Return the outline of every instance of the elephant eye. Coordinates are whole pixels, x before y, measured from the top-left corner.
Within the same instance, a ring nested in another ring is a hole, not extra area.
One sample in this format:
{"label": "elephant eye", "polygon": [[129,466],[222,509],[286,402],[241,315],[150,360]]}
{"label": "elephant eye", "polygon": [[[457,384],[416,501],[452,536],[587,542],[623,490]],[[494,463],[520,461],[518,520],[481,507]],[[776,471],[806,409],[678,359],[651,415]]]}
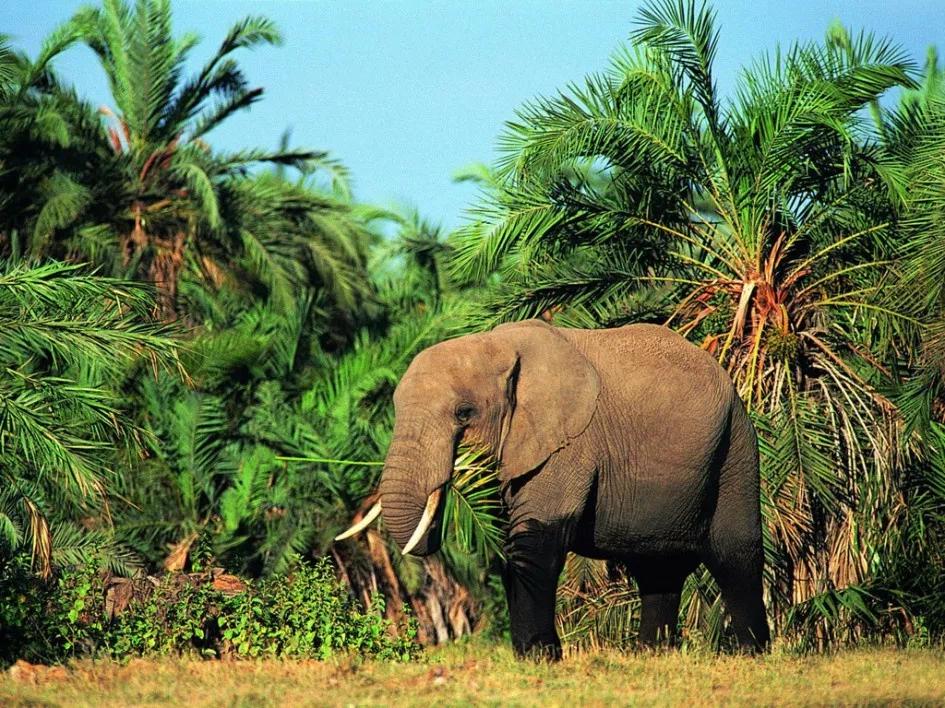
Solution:
{"label": "elephant eye", "polygon": [[461,423],[466,423],[474,417],[476,413],[476,409],[472,404],[466,403],[462,403],[457,406],[454,414],[457,420]]}

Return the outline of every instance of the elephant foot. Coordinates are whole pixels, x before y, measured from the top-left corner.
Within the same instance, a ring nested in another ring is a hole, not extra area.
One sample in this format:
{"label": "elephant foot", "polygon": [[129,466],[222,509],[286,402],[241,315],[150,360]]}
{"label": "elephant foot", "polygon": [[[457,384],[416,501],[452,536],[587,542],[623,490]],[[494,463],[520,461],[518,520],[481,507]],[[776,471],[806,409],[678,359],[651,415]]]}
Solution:
{"label": "elephant foot", "polygon": [[523,632],[516,636],[516,632],[512,630],[512,647],[519,659],[530,659],[534,661],[561,661],[561,641],[558,637],[558,633],[552,629],[548,631]]}
{"label": "elephant foot", "polygon": [[756,638],[753,632],[744,632],[742,637],[739,637],[738,645],[736,650],[739,654],[747,656],[757,656],[765,654],[770,647],[770,638],[766,625],[757,630],[761,637]]}
{"label": "elephant foot", "polygon": [[531,660],[537,662],[556,662],[561,660],[562,656],[562,651],[560,642],[556,636],[552,638],[534,638],[527,640],[517,640],[513,641],[513,646],[518,658]]}
{"label": "elephant foot", "polygon": [[661,636],[655,639],[638,639],[636,646],[636,650],[641,653],[651,654],[678,651],[680,647],[678,637],[674,635],[668,636]]}

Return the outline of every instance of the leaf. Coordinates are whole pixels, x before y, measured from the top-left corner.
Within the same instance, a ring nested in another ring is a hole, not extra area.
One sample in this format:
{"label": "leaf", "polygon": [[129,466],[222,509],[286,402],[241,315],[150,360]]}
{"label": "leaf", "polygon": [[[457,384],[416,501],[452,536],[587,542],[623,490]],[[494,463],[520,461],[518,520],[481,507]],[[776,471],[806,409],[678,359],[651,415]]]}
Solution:
{"label": "leaf", "polygon": [[163,563],[163,567],[169,572],[181,572],[185,568],[191,547],[197,539],[199,534],[196,532],[192,532],[173,545],[169,553]]}

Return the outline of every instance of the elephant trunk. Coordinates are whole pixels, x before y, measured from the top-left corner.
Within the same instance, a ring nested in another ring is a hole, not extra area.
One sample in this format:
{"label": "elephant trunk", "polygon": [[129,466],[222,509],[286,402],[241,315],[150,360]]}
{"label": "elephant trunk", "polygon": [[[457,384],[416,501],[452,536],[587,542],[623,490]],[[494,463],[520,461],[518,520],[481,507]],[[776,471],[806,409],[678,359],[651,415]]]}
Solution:
{"label": "elephant trunk", "polygon": [[455,450],[455,434],[453,430],[435,430],[439,426],[417,425],[408,420],[401,421],[399,416],[385,463],[379,490],[386,528],[405,553],[411,552],[417,555],[427,555],[439,549],[444,496],[442,492],[452,473]]}

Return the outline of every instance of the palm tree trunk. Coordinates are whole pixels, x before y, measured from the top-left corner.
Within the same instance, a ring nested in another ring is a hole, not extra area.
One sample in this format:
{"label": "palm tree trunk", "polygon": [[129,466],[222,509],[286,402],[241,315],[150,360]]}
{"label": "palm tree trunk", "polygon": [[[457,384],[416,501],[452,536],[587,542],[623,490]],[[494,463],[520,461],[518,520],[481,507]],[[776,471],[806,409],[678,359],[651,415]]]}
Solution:
{"label": "palm tree trunk", "polygon": [[170,240],[153,239],[152,245],[155,251],[148,270],[148,278],[155,286],[157,290],[157,301],[159,316],[166,321],[171,321],[177,318],[176,299],[178,280],[184,265],[186,238],[186,232],[181,230],[175,233]]}

